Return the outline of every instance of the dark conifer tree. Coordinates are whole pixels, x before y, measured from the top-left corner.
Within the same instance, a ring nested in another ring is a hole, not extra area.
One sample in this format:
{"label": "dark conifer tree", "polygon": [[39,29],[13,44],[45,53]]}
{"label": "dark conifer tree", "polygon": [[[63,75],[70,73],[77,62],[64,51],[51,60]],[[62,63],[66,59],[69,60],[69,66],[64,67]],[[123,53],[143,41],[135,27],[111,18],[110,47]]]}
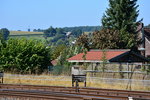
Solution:
{"label": "dark conifer tree", "polygon": [[[119,35],[120,41],[118,41],[118,47],[121,48],[130,48],[135,45],[137,44],[137,36],[136,32],[137,28],[138,21],[137,23],[137,18],[139,14],[139,10],[137,10],[137,9],[139,5],[135,4],[137,3],[137,0],[109,0],[109,8],[107,9],[105,14],[104,15],[102,19],[102,25],[104,29],[110,29],[117,30],[119,31]],[[141,21],[140,19],[139,23]]]}

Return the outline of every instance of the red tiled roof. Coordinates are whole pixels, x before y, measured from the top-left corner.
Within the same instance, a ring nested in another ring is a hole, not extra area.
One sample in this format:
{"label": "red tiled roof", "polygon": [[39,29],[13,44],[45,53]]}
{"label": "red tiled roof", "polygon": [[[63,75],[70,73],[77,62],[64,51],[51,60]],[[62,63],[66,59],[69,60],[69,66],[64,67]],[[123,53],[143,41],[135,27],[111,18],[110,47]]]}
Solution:
{"label": "red tiled roof", "polygon": [[[99,50],[100,51],[91,51],[87,52],[86,56],[86,60],[85,61],[90,61],[88,62],[93,61],[97,61],[97,62],[102,60],[104,56],[104,52]],[[108,60],[117,56],[130,50],[107,50],[106,52],[105,50],[106,59]],[[84,60],[83,57],[84,53],[79,53],[81,54],[78,54],[68,59],[68,61],[73,62],[77,62],[75,61],[79,62],[83,62]]]}

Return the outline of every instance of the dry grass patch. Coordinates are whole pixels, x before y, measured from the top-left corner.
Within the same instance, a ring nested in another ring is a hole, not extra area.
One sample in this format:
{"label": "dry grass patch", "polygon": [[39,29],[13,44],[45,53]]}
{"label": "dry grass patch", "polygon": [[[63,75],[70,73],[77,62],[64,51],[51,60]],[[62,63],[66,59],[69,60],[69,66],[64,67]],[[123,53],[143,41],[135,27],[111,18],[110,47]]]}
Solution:
{"label": "dry grass patch", "polygon": [[[4,83],[13,84],[24,84],[37,85],[41,85],[58,86],[70,86],[68,87],[72,86],[72,81],[71,76],[60,76],[44,75],[17,75],[5,74],[4,77]],[[110,89],[122,89],[126,90],[127,88],[127,83],[123,82],[125,83],[118,83],[114,82],[110,83],[108,81],[104,80],[97,79],[87,78],[87,87],[103,88]],[[131,84],[131,90],[137,90],[150,91],[150,86],[144,86],[143,83],[139,83],[135,84]],[[83,83],[79,83],[79,86],[83,87],[84,85]]]}

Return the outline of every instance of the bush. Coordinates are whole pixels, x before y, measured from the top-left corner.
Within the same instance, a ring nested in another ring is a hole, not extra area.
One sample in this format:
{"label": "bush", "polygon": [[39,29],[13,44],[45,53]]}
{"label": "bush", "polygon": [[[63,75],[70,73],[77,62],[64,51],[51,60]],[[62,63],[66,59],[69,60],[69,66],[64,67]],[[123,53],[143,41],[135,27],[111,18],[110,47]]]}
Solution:
{"label": "bush", "polygon": [[31,74],[38,74],[43,72],[47,67],[50,63],[50,51],[48,47],[47,49],[43,42],[36,40],[30,40],[22,38],[23,39],[11,39],[7,41],[6,47],[1,47],[0,58],[0,64],[2,67],[4,71],[17,73],[21,73],[26,74],[26,73]]}

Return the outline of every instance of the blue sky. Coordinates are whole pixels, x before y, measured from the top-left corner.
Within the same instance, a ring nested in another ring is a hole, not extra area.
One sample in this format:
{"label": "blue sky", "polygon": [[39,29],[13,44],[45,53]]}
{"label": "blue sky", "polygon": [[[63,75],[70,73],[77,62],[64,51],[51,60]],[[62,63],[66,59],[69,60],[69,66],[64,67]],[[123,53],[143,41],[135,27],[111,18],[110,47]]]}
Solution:
{"label": "blue sky", "polygon": [[[1,3],[0,10],[0,14],[1,12],[0,19],[0,28],[7,28],[10,30],[26,30],[30,27],[31,29],[35,29],[39,28],[44,29],[51,27],[49,26],[57,27],[61,27],[80,26],[92,26],[101,25],[101,19],[103,14],[108,6],[108,0],[0,0],[0,5]],[[140,15],[138,19],[144,18],[143,22],[146,25],[150,24],[150,14],[148,10],[149,8],[150,10],[150,0],[139,0],[137,4],[139,4]]]}

